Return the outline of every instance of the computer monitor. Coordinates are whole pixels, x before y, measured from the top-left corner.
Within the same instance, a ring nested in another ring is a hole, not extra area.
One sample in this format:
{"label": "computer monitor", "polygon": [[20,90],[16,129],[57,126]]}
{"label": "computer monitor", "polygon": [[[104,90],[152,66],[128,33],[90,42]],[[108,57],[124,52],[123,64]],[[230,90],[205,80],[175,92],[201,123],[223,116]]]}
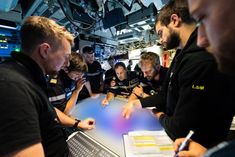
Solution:
{"label": "computer monitor", "polygon": [[20,50],[20,44],[19,31],[15,30],[1,29],[0,30],[0,57],[10,57],[10,53],[13,51],[15,51],[19,52]]}

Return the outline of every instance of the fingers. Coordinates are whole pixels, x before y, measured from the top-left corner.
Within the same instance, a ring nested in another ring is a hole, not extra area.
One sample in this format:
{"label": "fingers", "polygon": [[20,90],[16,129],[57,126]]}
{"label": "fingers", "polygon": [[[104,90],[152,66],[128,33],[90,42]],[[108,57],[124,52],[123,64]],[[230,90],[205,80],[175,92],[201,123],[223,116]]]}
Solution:
{"label": "fingers", "polygon": [[128,104],[123,106],[122,117],[126,118],[124,119],[129,119],[132,112],[132,108],[131,105]]}
{"label": "fingers", "polygon": [[76,89],[78,89],[80,91],[83,87],[85,83],[85,80],[82,78],[78,80],[76,84]]}
{"label": "fingers", "polygon": [[78,78],[77,85],[81,84],[85,84],[86,80],[83,78],[79,79]]}
{"label": "fingers", "polygon": [[95,126],[95,120],[92,118],[88,118],[85,120],[86,126],[85,125],[84,129],[90,130],[94,128]]}
{"label": "fingers", "polygon": [[108,100],[106,98],[102,101],[102,105],[105,106],[109,104]]}
{"label": "fingers", "polygon": [[99,94],[94,94],[94,92],[91,96],[92,99],[95,99],[99,97]]}
{"label": "fingers", "polygon": [[189,151],[181,151],[178,153],[178,157],[199,157],[201,156],[196,156]]}
{"label": "fingers", "polygon": [[183,142],[185,138],[178,138],[180,139],[176,139],[173,146],[174,146],[174,150],[177,151],[182,142]]}
{"label": "fingers", "polygon": [[122,115],[125,119],[129,119],[130,117],[130,113],[131,115],[130,111],[129,111],[125,109],[124,109],[122,113]]}
{"label": "fingers", "polygon": [[140,95],[140,93],[143,93],[143,90],[141,86],[137,86],[133,89],[133,93],[137,95]]}

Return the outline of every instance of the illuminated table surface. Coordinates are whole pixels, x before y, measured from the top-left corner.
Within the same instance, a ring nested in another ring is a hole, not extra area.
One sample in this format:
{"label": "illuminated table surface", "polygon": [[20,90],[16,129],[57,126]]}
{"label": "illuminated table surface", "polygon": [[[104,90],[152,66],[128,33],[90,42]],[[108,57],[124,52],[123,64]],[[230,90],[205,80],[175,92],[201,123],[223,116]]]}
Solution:
{"label": "illuminated table surface", "polygon": [[123,105],[127,103],[127,100],[118,98],[116,98],[110,102],[108,106],[102,107],[101,102],[105,96],[104,94],[100,94],[98,98],[88,98],[81,101],[73,108],[70,114],[74,117],[80,119],[84,119],[90,117],[96,119],[96,125],[95,129],[89,131],[85,131],[85,133],[95,139],[114,152],[122,157],[125,156],[123,143],[123,139],[122,135],[128,133],[129,131],[146,130],[163,130],[159,122],[149,110],[141,109],[135,110],[129,120],[123,118],[121,115]]}

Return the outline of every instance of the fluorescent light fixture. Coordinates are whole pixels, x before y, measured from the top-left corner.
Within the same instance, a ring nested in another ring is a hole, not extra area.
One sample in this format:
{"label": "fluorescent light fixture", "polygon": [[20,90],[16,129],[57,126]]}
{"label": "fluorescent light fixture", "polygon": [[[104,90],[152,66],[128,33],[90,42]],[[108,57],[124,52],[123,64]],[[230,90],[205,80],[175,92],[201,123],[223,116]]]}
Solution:
{"label": "fluorescent light fixture", "polygon": [[147,24],[146,21],[141,21],[135,24],[142,25]]}
{"label": "fluorescent light fixture", "polygon": [[132,24],[128,26],[133,27],[134,27],[135,24]]}
{"label": "fluorescent light fixture", "polygon": [[117,36],[120,35],[132,32],[134,32],[130,29],[123,29],[119,31],[118,30],[116,34]]}
{"label": "fluorescent light fixture", "polygon": [[141,32],[141,30],[137,28],[134,28],[136,31]]}
{"label": "fluorescent light fixture", "polygon": [[152,28],[148,25],[143,25],[145,26],[141,26],[144,30],[148,30]]}
{"label": "fluorescent light fixture", "polygon": [[15,27],[3,25],[0,24],[0,28],[3,28],[16,30],[18,28],[16,27]]}
{"label": "fluorescent light fixture", "polygon": [[120,40],[119,41],[120,44],[124,44],[132,42],[138,41],[141,39],[139,37],[135,36],[133,37]]}

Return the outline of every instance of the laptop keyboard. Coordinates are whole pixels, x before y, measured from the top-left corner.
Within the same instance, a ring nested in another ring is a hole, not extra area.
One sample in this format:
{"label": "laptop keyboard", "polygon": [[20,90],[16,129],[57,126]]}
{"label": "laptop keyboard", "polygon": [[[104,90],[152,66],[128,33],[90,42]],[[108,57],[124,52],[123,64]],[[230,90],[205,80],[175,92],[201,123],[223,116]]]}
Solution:
{"label": "laptop keyboard", "polygon": [[77,132],[76,134],[67,141],[69,147],[70,155],[68,156],[73,157],[118,157],[118,155],[117,155],[107,148],[96,141],[94,141],[94,140],[83,133],[81,132]]}

